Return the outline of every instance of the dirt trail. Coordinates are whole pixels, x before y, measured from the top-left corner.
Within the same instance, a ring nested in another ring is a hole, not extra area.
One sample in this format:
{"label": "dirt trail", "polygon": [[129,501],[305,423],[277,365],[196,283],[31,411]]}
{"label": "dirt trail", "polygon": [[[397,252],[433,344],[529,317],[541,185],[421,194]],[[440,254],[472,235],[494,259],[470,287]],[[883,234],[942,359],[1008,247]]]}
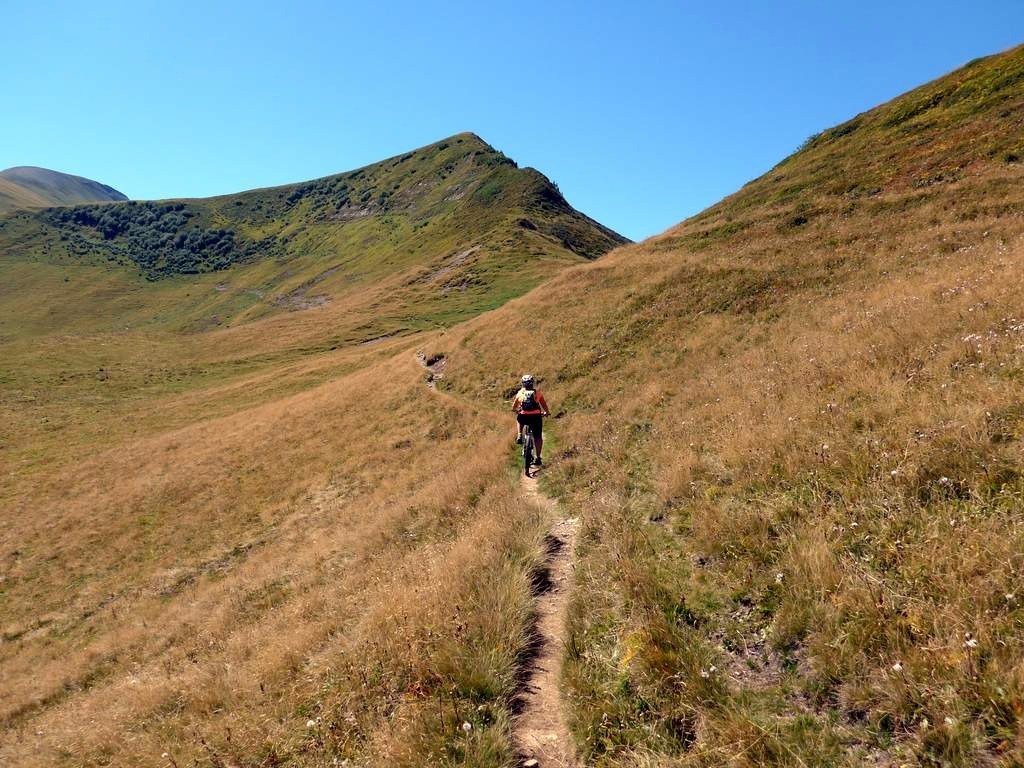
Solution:
{"label": "dirt trail", "polygon": [[[544,570],[535,581],[536,615],[531,652],[524,663],[521,688],[517,701],[517,716],[514,723],[514,739],[525,768],[575,768],[578,764],[574,742],[567,725],[560,690],[562,663],[567,633],[566,620],[567,607],[573,584],[574,553],[579,524],[578,518],[559,518],[545,538],[547,557]],[[524,475],[522,479],[523,496],[557,512],[557,504],[538,489],[536,478],[528,478]]]}
{"label": "dirt trail", "polygon": [[[523,768],[577,768],[579,764],[560,693],[562,662],[567,635],[567,608],[574,581],[574,559],[579,520],[563,516],[558,504],[539,489],[537,478],[521,475],[521,490],[524,497],[548,509],[556,520],[545,538],[546,560],[534,579],[535,621],[531,629],[530,645],[519,670],[519,687],[514,703],[513,740]],[[427,372],[426,385],[440,396],[449,396],[437,391],[436,382],[443,378],[447,360],[443,355],[430,358],[421,350],[416,353],[417,360]]]}

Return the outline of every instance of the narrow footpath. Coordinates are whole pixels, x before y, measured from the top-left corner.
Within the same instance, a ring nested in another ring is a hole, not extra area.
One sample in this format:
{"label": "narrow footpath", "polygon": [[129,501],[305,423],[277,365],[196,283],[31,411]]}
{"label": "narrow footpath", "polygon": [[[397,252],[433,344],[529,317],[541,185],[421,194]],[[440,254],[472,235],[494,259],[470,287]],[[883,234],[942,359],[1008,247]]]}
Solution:
{"label": "narrow footpath", "polygon": [[[536,622],[534,629],[532,652],[524,662],[521,690],[517,700],[517,714],[514,724],[514,738],[524,768],[575,768],[578,764],[574,742],[567,725],[560,690],[562,666],[567,633],[567,608],[574,581],[574,554],[579,525],[578,518],[559,517],[545,538],[547,558],[544,571],[536,581],[534,590]],[[528,478],[524,475],[522,479],[523,496],[555,512],[560,511],[556,502],[539,490],[536,478]]]}
{"label": "narrow footpath", "polygon": [[[557,502],[539,490],[537,478],[520,475],[522,497],[547,509],[555,520],[545,539],[546,560],[534,579],[535,621],[530,633],[530,646],[517,676],[521,683],[514,702],[513,739],[522,768],[577,768],[579,764],[573,739],[568,727],[560,687],[567,632],[567,609],[574,582],[574,558],[579,525],[578,518],[565,517]],[[417,353],[417,360],[427,372],[426,385],[436,392],[436,382],[443,378],[446,361],[443,357],[429,360],[422,351]]]}

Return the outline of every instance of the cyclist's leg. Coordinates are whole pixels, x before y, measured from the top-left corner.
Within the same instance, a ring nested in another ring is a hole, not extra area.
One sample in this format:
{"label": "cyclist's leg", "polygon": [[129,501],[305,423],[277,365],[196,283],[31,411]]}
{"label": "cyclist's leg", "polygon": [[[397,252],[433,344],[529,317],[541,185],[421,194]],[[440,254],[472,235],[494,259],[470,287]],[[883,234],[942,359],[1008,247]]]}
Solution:
{"label": "cyclist's leg", "polygon": [[536,452],[536,458],[540,461],[542,456],[543,438],[543,416],[537,416],[535,420],[534,429]]}

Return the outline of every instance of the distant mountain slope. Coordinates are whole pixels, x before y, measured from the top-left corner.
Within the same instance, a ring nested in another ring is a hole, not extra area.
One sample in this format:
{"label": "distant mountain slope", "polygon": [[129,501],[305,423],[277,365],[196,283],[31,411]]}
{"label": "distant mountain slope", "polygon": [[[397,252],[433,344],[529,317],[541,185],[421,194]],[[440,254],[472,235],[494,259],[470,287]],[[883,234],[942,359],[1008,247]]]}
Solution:
{"label": "distant mountain slope", "polygon": [[111,187],[89,179],[33,166],[19,166],[0,171],[0,212],[20,208],[76,204],[80,203],[128,200],[125,195]]}
{"label": "distant mountain slope", "polygon": [[[362,297],[365,313],[348,306],[345,323],[360,322],[363,336],[384,335],[412,327],[436,327],[495,306],[533,287],[560,266],[600,256],[626,239],[573,209],[548,179],[534,169],[522,168],[474,135],[466,133],[355,171],[307,182],[205,199],[82,205],[0,217],[1,269],[39,263],[90,270],[111,280],[134,282],[143,277],[156,292],[181,292],[177,311],[162,322],[205,325],[256,319],[276,312],[341,304],[343,298]],[[215,281],[201,280],[202,302],[182,283],[167,278],[219,274]],[[52,326],[69,307],[63,298],[53,298],[60,307],[45,321]]]}

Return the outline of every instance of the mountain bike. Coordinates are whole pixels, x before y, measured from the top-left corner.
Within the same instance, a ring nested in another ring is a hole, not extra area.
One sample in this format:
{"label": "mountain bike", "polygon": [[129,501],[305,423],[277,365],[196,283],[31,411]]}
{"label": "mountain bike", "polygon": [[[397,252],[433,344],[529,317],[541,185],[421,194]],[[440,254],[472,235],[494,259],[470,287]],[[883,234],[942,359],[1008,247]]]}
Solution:
{"label": "mountain bike", "polygon": [[535,453],[535,440],[532,428],[527,424],[523,424],[521,428],[524,470],[527,477],[531,477],[530,469],[533,464]]}

